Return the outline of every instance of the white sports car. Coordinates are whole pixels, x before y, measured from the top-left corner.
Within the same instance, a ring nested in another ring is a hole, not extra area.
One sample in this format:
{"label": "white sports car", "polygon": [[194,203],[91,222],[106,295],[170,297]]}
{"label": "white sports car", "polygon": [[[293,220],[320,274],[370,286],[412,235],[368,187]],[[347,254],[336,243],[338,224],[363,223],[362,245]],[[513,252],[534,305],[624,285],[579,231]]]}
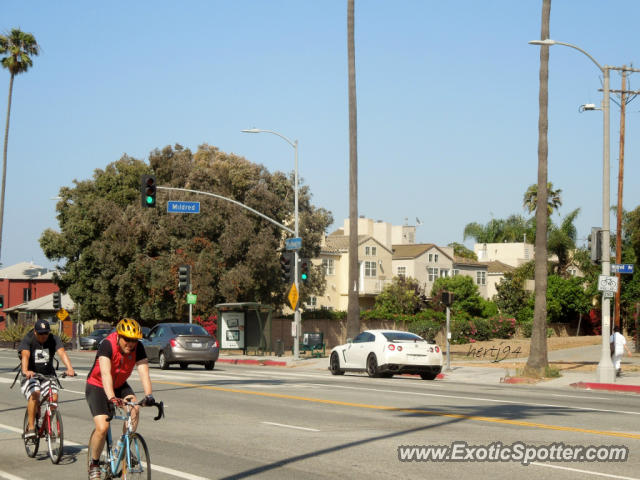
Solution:
{"label": "white sports car", "polygon": [[333,348],[330,357],[329,371],[334,375],[341,375],[348,371],[366,371],[370,377],[390,377],[394,375],[403,373],[418,374],[425,380],[433,380],[441,371],[443,363],[442,351],[437,344],[428,342],[418,335],[406,331],[386,330],[368,330],[361,333],[348,343]]}

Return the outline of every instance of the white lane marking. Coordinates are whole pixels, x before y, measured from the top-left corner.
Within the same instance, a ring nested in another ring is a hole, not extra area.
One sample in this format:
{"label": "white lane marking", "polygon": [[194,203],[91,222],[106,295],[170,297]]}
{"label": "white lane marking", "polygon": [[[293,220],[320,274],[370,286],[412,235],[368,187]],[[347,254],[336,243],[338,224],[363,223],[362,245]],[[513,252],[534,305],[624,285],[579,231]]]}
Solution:
{"label": "white lane marking", "polygon": [[[471,400],[521,405],[534,406],[540,406],[558,408],[563,408],[587,411],[640,415],[640,412],[634,411],[625,411],[572,406],[548,404],[529,402],[524,402],[476,397],[449,395],[417,392],[367,388],[363,387],[355,387],[339,385],[325,385],[323,386],[347,389],[363,390],[387,393],[396,393],[406,395],[431,396],[432,397],[451,398],[465,400]],[[318,384],[309,384],[313,386]]]}
{"label": "white lane marking", "polygon": [[566,467],[555,465],[533,462],[529,465],[552,468],[574,472],[576,472],[605,477],[610,478],[625,480],[640,480],[636,477],[629,477],[616,475],[597,472],[585,470]]}
{"label": "white lane marking", "polygon": [[[154,464],[152,464],[152,470],[155,470],[174,476],[188,480],[209,480],[208,478],[195,475]],[[0,424],[0,428],[22,435],[22,429],[17,428],[8,425]],[[64,443],[66,445],[83,447],[79,451],[87,451],[87,446],[70,441],[65,438]],[[24,480],[17,477],[3,477],[9,480]],[[1,479],[4,472],[0,471],[0,477]]]}
{"label": "white lane marking", "polygon": [[566,397],[573,398],[586,399],[590,400],[593,399],[610,400],[610,398],[604,397],[594,397],[588,396],[588,394],[583,396],[575,395],[554,394],[551,394],[551,396]]}
{"label": "white lane marking", "polygon": [[319,432],[320,430],[312,428],[303,427],[291,425],[283,424],[272,422],[260,422],[264,424],[276,426],[288,428],[301,430],[308,431]]}
{"label": "white lane marking", "polygon": [[8,480],[26,480],[21,477],[16,476],[3,471],[0,471],[0,478],[2,478]]}

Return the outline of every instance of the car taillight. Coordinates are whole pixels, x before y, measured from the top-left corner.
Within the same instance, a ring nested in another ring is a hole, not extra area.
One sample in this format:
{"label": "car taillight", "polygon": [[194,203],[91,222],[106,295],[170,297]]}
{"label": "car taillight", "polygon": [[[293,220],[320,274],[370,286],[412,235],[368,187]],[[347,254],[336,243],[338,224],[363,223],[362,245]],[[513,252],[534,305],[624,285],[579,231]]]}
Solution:
{"label": "car taillight", "polygon": [[177,343],[175,339],[176,338],[172,338],[169,342],[171,346],[172,347],[176,347]]}
{"label": "car taillight", "polygon": [[389,350],[391,351],[395,350],[395,345],[391,344],[389,344],[388,347]]}
{"label": "car taillight", "polygon": [[403,347],[402,346],[398,346],[397,349],[398,351],[402,351],[403,349]]}
{"label": "car taillight", "polygon": [[219,346],[218,342],[219,341],[215,340],[213,346],[215,347],[213,348],[218,348]]}
{"label": "car taillight", "polygon": [[435,352],[438,353],[440,352],[440,350],[438,346],[435,347]]}

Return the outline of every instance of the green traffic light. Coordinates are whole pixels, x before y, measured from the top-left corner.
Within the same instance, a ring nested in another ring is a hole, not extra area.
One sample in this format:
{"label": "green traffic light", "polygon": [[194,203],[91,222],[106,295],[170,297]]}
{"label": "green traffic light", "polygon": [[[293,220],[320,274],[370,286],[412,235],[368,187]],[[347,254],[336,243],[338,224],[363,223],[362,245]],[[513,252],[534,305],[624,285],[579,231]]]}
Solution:
{"label": "green traffic light", "polygon": [[301,276],[302,281],[303,280],[307,280],[307,274],[303,273]]}
{"label": "green traffic light", "polygon": [[154,200],[154,198],[152,196],[148,195],[146,197],[146,203],[150,205],[153,204]]}

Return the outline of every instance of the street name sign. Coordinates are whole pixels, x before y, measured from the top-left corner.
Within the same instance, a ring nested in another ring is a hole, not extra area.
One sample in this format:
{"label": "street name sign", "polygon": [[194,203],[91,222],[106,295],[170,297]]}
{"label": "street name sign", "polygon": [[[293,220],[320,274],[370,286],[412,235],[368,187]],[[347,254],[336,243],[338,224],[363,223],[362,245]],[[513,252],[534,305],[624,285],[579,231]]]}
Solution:
{"label": "street name sign", "polygon": [[180,201],[168,201],[167,206],[167,213],[200,213],[200,202]]}
{"label": "street name sign", "polygon": [[598,284],[598,290],[605,292],[616,292],[618,289],[618,278],[614,276],[599,275]]}
{"label": "street name sign", "polygon": [[633,274],[634,272],[634,264],[611,264],[611,272],[612,274],[616,273],[625,274]]}
{"label": "street name sign", "polygon": [[300,250],[302,246],[302,238],[300,237],[295,237],[293,238],[289,238],[285,240],[285,246],[286,250]]}
{"label": "street name sign", "polygon": [[188,293],[186,298],[187,302],[187,304],[195,305],[197,300],[197,296],[196,294]]}

